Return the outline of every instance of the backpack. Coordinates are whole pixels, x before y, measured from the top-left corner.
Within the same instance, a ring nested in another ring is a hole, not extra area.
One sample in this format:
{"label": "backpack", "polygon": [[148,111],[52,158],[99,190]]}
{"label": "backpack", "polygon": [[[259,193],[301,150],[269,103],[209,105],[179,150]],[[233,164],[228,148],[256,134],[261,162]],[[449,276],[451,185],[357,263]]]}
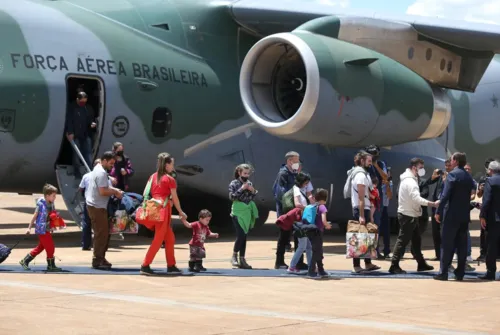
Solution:
{"label": "backpack", "polygon": [[357,174],[360,173],[364,173],[366,178],[368,176],[368,172],[363,169],[360,169],[354,168],[350,174],[348,176],[346,182],[344,186],[343,194],[345,199],[351,198],[352,194],[351,195],[352,185],[352,181]]}
{"label": "backpack", "polygon": [[288,213],[288,212],[294,208],[295,208],[294,199],[294,193],[293,188],[292,188],[284,194],[281,200],[283,213],[284,214]]}
{"label": "backpack", "polygon": [[310,204],[312,205],[307,205],[303,211],[302,217],[302,221],[305,225],[306,224],[314,225],[315,223],[317,212],[318,205],[316,204]]}

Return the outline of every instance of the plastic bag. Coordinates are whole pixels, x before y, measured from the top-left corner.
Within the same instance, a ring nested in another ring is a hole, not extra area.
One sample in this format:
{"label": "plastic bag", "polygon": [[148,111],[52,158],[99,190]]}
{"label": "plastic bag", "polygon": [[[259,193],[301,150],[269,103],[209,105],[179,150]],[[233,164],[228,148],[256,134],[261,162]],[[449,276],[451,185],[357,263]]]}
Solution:
{"label": "plastic bag", "polygon": [[117,210],[114,215],[111,219],[110,230],[110,234],[116,234],[120,233],[129,234],[136,234],[138,231],[138,224],[127,214],[126,210]]}

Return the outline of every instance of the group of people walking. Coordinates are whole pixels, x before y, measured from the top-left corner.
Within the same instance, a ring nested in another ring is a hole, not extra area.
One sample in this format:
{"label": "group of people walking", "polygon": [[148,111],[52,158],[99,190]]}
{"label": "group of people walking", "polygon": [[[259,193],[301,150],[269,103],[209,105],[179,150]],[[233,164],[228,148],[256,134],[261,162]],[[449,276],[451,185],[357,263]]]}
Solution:
{"label": "group of people walking", "polygon": [[[424,214],[429,206],[435,208],[433,220],[442,226],[440,254],[440,273],[433,278],[446,281],[453,254],[457,252],[458,266],[454,273],[458,281],[463,279],[466,269],[471,194],[475,194],[475,182],[465,168],[467,164],[465,153],[454,153],[450,160],[451,169],[442,180],[443,184],[438,201],[427,201],[428,186],[438,181],[441,175],[437,169],[428,181],[419,180],[425,175],[424,162],[421,158],[412,158],[407,169],[400,177],[398,193],[398,218],[400,230],[393,252],[390,272],[394,274],[406,273],[398,264],[411,240],[411,252],[418,264],[417,271],[428,271],[433,269],[424,259],[421,249],[421,235],[428,221]],[[273,189],[277,202],[278,225],[280,229],[277,245],[275,268],[294,273],[307,269],[310,277],[325,275],[322,260],[323,229],[331,229],[331,224],[326,221],[328,191],[319,189],[312,195],[311,176],[302,171],[299,153],[290,152],[285,155],[286,162],[279,171]],[[157,171],[149,177],[150,193],[143,196],[163,202],[166,210],[165,220],[153,226],[154,237],[141,265],[141,273],[147,275],[155,274],[150,265],[164,243],[168,273],[181,273],[177,267],[174,252],[175,238],[171,222],[172,207],[175,206],[184,225],[193,230],[193,237],[190,243],[189,269],[194,272],[205,271],[202,261],[206,256],[204,242],[207,237],[217,238],[218,234],[212,233],[208,227],[212,214],[206,209],[201,210],[197,222],[188,222],[178,197],[176,180],[173,176],[175,159],[167,153],[159,153],[157,161]],[[111,196],[121,199],[125,191],[114,186],[118,183],[126,190],[127,184],[123,177],[132,175],[133,171],[129,159],[124,160],[122,143],[116,143],[111,151],[107,151],[95,163],[93,170],[83,177],[80,187],[85,193],[86,211],[94,234],[92,268],[108,271],[113,265],[105,259],[110,237],[107,207]],[[392,193],[392,182],[385,164],[376,168],[380,175],[382,182],[371,176],[370,171],[373,167],[373,154],[364,149],[355,155],[353,168],[349,170],[347,180],[354,219],[363,225],[371,221],[377,223],[377,211],[384,217],[382,194]],[[231,218],[236,234],[231,264],[242,269],[253,269],[245,259],[248,234],[258,217],[258,210],[253,200],[258,192],[249,179],[253,168],[245,163],[236,167],[233,179],[229,185],[229,197],[232,202]],[[485,181],[482,191],[484,199],[481,209],[481,224],[487,233],[488,245],[486,255],[488,271],[482,279],[493,279],[496,270],[497,244],[500,227],[500,161],[492,160],[488,167],[489,177]],[[38,200],[36,210],[28,230],[34,225],[40,243],[19,263],[28,271],[31,260],[46,249],[49,271],[60,271],[54,261],[54,245],[50,233],[48,212],[53,211],[57,190],[53,185],[45,185],[43,191],[44,197]],[[365,267],[361,267],[360,259],[353,258],[353,266],[356,273],[375,271],[381,269],[369,258],[364,259]],[[295,243],[295,253],[289,266],[285,263],[284,256],[292,235]],[[388,245],[384,242],[384,257],[388,256]],[[90,238],[84,237],[84,248],[88,246]],[[307,257],[307,264],[303,261],[305,252]],[[122,165],[117,170],[117,160]],[[90,234],[87,226],[86,234]],[[390,235],[382,230],[382,234]]]}

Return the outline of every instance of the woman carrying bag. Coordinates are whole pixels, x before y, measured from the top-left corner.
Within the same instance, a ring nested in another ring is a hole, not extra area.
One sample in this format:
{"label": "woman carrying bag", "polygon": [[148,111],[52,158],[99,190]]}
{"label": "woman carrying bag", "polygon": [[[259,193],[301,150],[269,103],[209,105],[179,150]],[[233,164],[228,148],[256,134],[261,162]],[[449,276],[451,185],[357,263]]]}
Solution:
{"label": "woman carrying bag", "polygon": [[[136,217],[137,222],[150,228],[154,228],[155,234],[141,267],[141,274],[148,275],[155,274],[149,266],[153,261],[163,242],[165,242],[165,250],[167,262],[167,273],[182,273],[176,266],[176,262],[174,252],[175,236],[171,225],[172,203],[176,208],[181,219],[187,218],[186,214],[182,211],[176,190],[177,187],[175,179],[169,175],[174,169],[174,159],[169,153],[161,153],[158,155],[157,172],[150,177],[144,193],[144,200],[143,204],[138,210]],[[148,198],[151,194],[151,199]]]}

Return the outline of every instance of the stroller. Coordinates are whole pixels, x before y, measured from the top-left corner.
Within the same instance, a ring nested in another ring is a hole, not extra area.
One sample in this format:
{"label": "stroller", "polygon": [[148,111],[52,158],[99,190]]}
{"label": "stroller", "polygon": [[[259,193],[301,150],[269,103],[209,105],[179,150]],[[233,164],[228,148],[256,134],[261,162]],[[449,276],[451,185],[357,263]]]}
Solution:
{"label": "stroller", "polygon": [[0,244],[0,264],[6,260],[10,254],[13,249],[21,242],[19,240],[14,246],[10,247],[10,248],[3,244]]}

